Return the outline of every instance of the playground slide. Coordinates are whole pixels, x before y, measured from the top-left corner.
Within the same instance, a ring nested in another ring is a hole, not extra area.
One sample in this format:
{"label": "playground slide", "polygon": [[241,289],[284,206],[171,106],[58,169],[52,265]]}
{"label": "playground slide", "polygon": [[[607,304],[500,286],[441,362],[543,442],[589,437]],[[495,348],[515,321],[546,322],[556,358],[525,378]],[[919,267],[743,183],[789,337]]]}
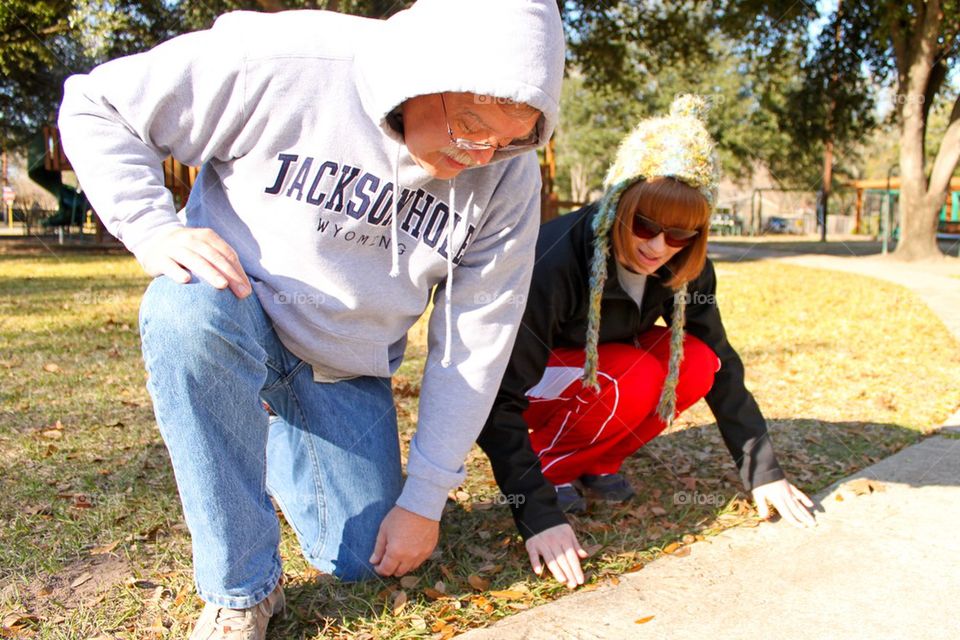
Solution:
{"label": "playground slide", "polygon": [[43,133],[39,133],[30,144],[28,151],[28,177],[55,196],[58,201],[58,212],[41,222],[45,227],[79,225],[84,224],[86,211],[90,208],[89,202],[84,195],[71,186],[63,184],[60,172],[47,170],[44,166],[45,151],[45,139]]}

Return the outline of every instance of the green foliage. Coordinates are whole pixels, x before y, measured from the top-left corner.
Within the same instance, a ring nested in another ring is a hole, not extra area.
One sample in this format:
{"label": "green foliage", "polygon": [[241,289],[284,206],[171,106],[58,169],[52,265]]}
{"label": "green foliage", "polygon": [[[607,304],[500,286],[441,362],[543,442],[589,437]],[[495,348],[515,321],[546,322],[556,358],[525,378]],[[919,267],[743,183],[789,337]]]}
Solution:
{"label": "green foliage", "polygon": [[[687,1],[654,5],[632,1],[620,2],[608,7],[585,2],[566,2],[564,16],[569,42],[571,66],[583,77],[585,86],[600,96],[618,95],[629,105],[622,115],[634,121],[640,116],[665,112],[676,93],[693,92],[704,96],[711,105],[708,128],[717,141],[724,175],[734,178],[746,178],[759,163],[767,165],[784,184],[807,181],[816,174],[819,161],[814,152],[798,153],[795,139],[784,126],[785,118],[778,117],[789,101],[786,93],[794,86],[806,49],[807,24],[817,16],[803,3],[749,0],[717,2]],[[606,157],[583,163],[581,150],[570,162],[561,155],[575,144],[562,142],[564,135],[592,137],[586,130],[591,118],[581,119],[566,99],[558,149],[558,162],[563,165],[604,166],[613,158],[610,149],[596,148]],[[618,103],[602,98],[608,110]],[[561,176],[560,186],[569,186],[570,180]],[[614,127],[620,137],[626,129]],[[599,184],[599,177],[591,177],[592,183]]]}
{"label": "green foliage", "polygon": [[53,120],[62,98],[62,85],[68,75],[86,72],[106,60],[146,50],[181,33],[209,27],[218,16],[232,10],[331,9],[372,17],[384,17],[407,6],[410,2],[391,2],[387,0],[3,0],[0,5],[0,140],[7,146],[18,146],[35,136],[40,126]]}
{"label": "green foliage", "polygon": [[[819,183],[825,141],[832,140],[835,146],[835,176],[858,175],[861,159],[856,152],[876,125],[877,88],[897,84],[897,116],[906,98],[903,86],[910,64],[922,48],[918,20],[926,5],[920,2],[842,0],[832,13],[820,15],[812,3],[759,0],[686,1],[654,4],[626,0],[611,5],[577,1],[563,2],[572,65],[593,89],[627,94],[645,105],[663,107],[677,90],[702,92],[714,103],[711,130],[718,139],[726,174],[740,177],[750,171],[754,160],[763,162],[784,186],[810,187]],[[934,48],[936,61],[924,98],[925,120],[960,52],[960,1],[945,0],[939,4],[943,15],[941,32],[927,44]],[[814,21],[825,21],[818,37],[811,39]]]}
{"label": "green foliage", "polygon": [[[600,189],[604,172],[614,156],[618,143],[640,118],[666,114],[675,95],[682,93],[697,93],[705,98],[709,106],[707,127],[717,143],[723,176],[738,179],[746,178],[758,163],[777,165],[777,159],[788,156],[793,145],[791,139],[781,131],[770,105],[783,103],[782,93],[768,91],[769,86],[781,86],[790,80],[788,67],[763,70],[765,81],[757,68],[751,66],[748,56],[727,38],[716,36],[708,44],[706,56],[694,62],[678,60],[655,75],[646,76],[632,88],[612,88],[592,85],[588,78],[575,72],[566,82],[562,98],[562,117],[556,140],[559,188],[565,199],[584,200],[584,193]],[[815,159],[811,170],[817,170]]]}

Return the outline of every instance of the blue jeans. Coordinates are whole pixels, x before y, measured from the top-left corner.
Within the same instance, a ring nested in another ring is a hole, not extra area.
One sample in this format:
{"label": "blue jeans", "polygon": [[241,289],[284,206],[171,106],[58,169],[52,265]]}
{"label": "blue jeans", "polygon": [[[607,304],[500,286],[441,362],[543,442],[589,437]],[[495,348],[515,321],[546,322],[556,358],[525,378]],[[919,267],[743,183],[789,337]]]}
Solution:
{"label": "blue jeans", "polygon": [[[275,499],[297,535],[305,557],[316,568],[349,581],[374,577],[369,561],[381,521],[397,500],[402,485],[396,415],[389,378],[363,377],[335,383],[315,383],[311,366],[291,354],[281,343],[255,295],[239,300],[233,293],[196,281],[183,285],[161,276],[150,284],[141,303],[140,322],[144,360],[159,429],[169,451],[186,520],[192,538],[196,587],[204,601],[233,608],[247,608],[266,598],[281,577],[279,522],[269,496]],[[260,400],[266,401],[278,416],[268,416]]]}

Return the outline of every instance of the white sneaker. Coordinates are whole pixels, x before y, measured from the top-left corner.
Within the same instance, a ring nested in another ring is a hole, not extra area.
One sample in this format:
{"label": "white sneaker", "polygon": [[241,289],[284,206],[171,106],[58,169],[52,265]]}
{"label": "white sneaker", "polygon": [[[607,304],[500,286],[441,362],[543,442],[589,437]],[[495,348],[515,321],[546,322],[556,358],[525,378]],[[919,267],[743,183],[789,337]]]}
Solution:
{"label": "white sneaker", "polygon": [[284,610],[285,601],[281,583],[278,583],[274,590],[262,601],[251,607],[244,609],[232,609],[209,603],[206,604],[190,636],[190,640],[264,640],[270,618]]}

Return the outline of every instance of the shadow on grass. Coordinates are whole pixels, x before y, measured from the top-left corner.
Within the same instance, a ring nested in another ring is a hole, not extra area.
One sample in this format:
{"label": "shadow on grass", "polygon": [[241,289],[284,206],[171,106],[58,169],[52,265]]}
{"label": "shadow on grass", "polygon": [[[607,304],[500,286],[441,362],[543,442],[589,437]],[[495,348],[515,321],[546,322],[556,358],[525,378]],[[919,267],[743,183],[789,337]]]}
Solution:
{"label": "shadow on grass", "polygon": [[[163,620],[172,638],[185,636],[202,603],[193,595],[189,537],[183,526],[166,450],[145,424],[129,440],[106,433],[103,442],[116,441],[116,451],[99,452],[90,460],[53,456],[43,460],[44,476],[60,482],[31,485],[29,476],[5,479],[12,499],[22,501],[17,509],[4,509],[6,527],[15,522],[4,564],[22,577],[17,601],[4,604],[39,615],[37,630],[69,629],[68,638],[126,630],[139,633]],[[270,637],[401,637],[432,629],[463,632],[569,593],[550,578],[538,579],[532,572],[508,510],[498,499],[485,458],[473,455],[467,481],[445,512],[437,554],[403,584],[397,578],[345,585],[318,574],[302,558],[295,537],[285,524],[281,547],[287,582],[288,616],[271,623]],[[587,515],[572,520],[582,544],[594,553],[584,564],[589,583],[598,583],[637,569],[657,557],[734,526],[758,526],[717,429],[712,423],[671,432],[655,439],[626,462],[623,468],[637,490],[637,498],[624,505],[592,504]],[[811,494],[920,439],[919,433],[896,425],[799,419],[771,420],[771,431],[781,463],[791,480]],[[64,565],[60,571],[46,572],[36,560],[35,543],[23,537],[54,540],[66,534],[73,544],[48,544],[45,553]],[[97,572],[118,571],[95,552],[110,542],[123,570],[98,582]],[[86,571],[98,589],[69,588]],[[76,494],[86,494],[92,507],[77,508]],[[61,595],[57,604],[51,603],[50,591]],[[98,473],[97,468],[110,468],[108,476]]]}
{"label": "shadow on grass", "polygon": [[[483,474],[472,472],[464,499],[449,503],[443,522],[439,556],[414,574],[420,581],[405,588],[395,579],[363,585],[347,585],[324,581],[292,580],[287,589],[293,618],[273,625],[272,637],[349,637],[355,633],[400,633],[416,620],[454,624],[458,631],[489,624],[526,607],[552,600],[568,592],[548,579],[535,578],[506,506],[497,505],[496,493]],[[595,554],[583,564],[590,582],[599,582],[639,568],[665,551],[676,552],[673,543],[692,544],[732,526],[757,526],[758,521],[747,500],[715,425],[705,425],[665,434],[651,442],[626,462],[624,470],[637,490],[637,498],[624,505],[592,504],[587,515],[571,519],[582,544]],[[919,439],[918,432],[897,425],[791,419],[772,421],[771,430],[783,469],[795,484],[812,494]],[[430,590],[438,580],[442,582],[449,599],[436,600]],[[400,590],[409,601],[396,616],[392,611]],[[488,590],[481,592],[473,587],[471,575],[490,582]],[[499,598],[489,592],[518,592],[528,596]]]}

